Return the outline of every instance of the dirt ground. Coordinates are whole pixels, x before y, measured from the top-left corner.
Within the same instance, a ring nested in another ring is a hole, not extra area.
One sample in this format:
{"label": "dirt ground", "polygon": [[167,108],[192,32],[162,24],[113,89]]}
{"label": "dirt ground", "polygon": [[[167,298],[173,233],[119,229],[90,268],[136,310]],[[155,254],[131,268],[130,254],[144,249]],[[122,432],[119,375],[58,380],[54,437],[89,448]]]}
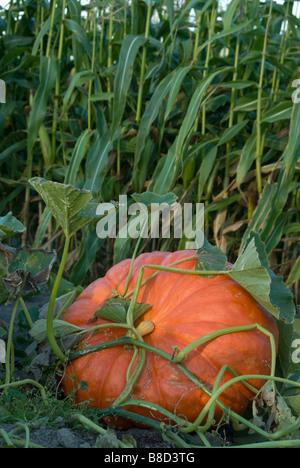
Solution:
{"label": "dirt ground", "polygon": [[[43,448],[71,448],[75,449],[82,448],[110,448],[109,443],[106,443],[106,440],[91,430],[73,430],[65,426],[62,420],[60,427],[58,424],[57,428],[51,428],[46,426],[42,426],[36,429],[30,431],[30,442],[38,445]],[[127,435],[131,436],[134,440],[136,444],[136,448],[160,448],[164,449],[173,448],[173,446],[163,440],[159,432],[154,430],[134,428],[126,431],[115,433],[120,441]],[[0,429],[4,429],[8,433],[14,429],[14,425],[0,424]],[[22,439],[25,439],[24,431],[20,430],[17,435]],[[0,439],[0,445],[2,445],[2,441]]]}

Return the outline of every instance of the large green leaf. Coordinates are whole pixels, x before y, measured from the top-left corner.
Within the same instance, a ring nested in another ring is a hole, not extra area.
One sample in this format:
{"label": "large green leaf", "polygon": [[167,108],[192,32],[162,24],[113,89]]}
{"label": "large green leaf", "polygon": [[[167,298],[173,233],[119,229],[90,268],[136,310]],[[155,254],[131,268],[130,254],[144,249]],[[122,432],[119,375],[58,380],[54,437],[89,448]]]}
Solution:
{"label": "large green leaf", "polygon": [[257,233],[252,232],[249,234],[248,241],[243,250],[232,267],[228,271],[228,275],[242,286],[267,310],[277,319],[281,319],[286,323],[292,323],[296,312],[293,300],[293,296],[286,286],[281,276],[276,276],[269,267],[267,256],[264,245]]}
{"label": "large green leaf", "polygon": [[31,179],[29,182],[40,195],[56,220],[63,230],[66,236],[70,237],[71,236],[80,229],[90,223],[100,218],[96,213],[98,204],[94,200],[90,192],[86,190],[80,190],[70,185],[62,184],[55,182],[49,181],[45,179],[36,177]]}

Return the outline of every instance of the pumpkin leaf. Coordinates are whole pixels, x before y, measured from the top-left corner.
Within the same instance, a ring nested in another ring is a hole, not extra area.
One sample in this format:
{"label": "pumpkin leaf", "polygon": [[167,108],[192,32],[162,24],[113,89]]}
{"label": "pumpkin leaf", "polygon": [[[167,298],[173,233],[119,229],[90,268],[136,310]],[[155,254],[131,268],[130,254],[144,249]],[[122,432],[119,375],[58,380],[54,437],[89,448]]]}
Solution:
{"label": "pumpkin leaf", "polygon": [[[114,298],[107,299],[102,305],[94,314],[95,317],[99,317],[113,322],[122,323],[126,323],[127,313],[132,299],[125,299],[121,297],[112,297]],[[136,320],[150,308],[151,306],[147,304],[136,303],[133,314],[134,321]]]}
{"label": "pumpkin leaf", "polygon": [[[82,331],[82,328],[76,326],[70,323],[66,322],[62,320],[55,319],[53,322],[54,332],[55,336],[60,337],[64,337],[68,335]],[[40,319],[35,321],[33,325],[30,330],[30,335],[36,342],[41,343],[48,339],[47,332],[47,319]]]}
{"label": "pumpkin leaf", "polygon": [[234,264],[228,271],[229,276],[243,287],[267,310],[277,319],[281,319],[287,323],[292,323],[295,316],[295,307],[292,294],[288,289],[283,281],[282,277],[276,276],[268,266],[267,256],[264,245],[257,233],[251,232],[246,245]]}
{"label": "pumpkin leaf", "polygon": [[16,249],[5,245],[0,242],[0,274],[1,278],[0,295],[0,303],[4,302],[9,303],[15,301],[18,296],[25,296],[31,293],[35,293],[39,292],[39,285],[44,284],[49,280],[50,273],[53,265],[56,260],[57,256],[55,251],[48,251],[41,249]]}
{"label": "pumpkin leaf", "polygon": [[88,224],[99,219],[101,217],[96,214],[97,210],[98,204],[93,198],[91,193],[86,190],[81,190],[74,187],[73,186],[50,181],[38,177],[36,177],[29,180],[30,183],[40,195],[56,220],[63,230],[66,236],[70,237],[83,227]]}
{"label": "pumpkin leaf", "polygon": [[127,314],[128,307],[128,303],[125,299],[119,298],[113,298],[105,301],[101,307],[94,313],[94,316],[115,322],[120,323],[125,323]]}
{"label": "pumpkin leaf", "polygon": [[197,250],[197,258],[195,266],[196,270],[207,271],[205,270],[224,271],[227,263],[227,258],[225,254],[222,250],[217,247],[210,244],[206,238],[204,238],[204,243],[202,247]]}
{"label": "pumpkin leaf", "polygon": [[10,212],[5,215],[6,216],[0,217],[0,239],[3,240],[16,234],[20,234],[24,232],[26,228],[22,223],[13,216],[11,212]]}

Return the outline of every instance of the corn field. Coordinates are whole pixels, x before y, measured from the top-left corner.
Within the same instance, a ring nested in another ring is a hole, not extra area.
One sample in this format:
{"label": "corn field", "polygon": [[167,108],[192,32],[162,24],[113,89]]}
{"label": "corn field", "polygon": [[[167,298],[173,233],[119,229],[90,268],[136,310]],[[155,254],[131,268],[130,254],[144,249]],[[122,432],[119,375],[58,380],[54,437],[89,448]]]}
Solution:
{"label": "corn field", "polygon": [[[38,284],[47,284],[51,294],[46,315],[47,329],[34,331],[41,343],[47,336],[55,355],[64,362],[65,356],[57,344],[53,320],[56,306],[61,307],[61,315],[87,284],[105,275],[111,266],[144,252],[185,250],[186,236],[124,238],[119,231],[115,236],[99,237],[90,211],[100,204],[119,206],[120,197],[128,196],[128,207],[136,199],[177,201],[182,206],[186,203],[204,205],[204,233],[223,268],[203,268],[227,275],[224,266],[239,259],[240,269],[231,271],[234,280],[246,285],[255,298],[258,280],[253,284],[252,270],[268,279],[262,287],[262,301],[281,322],[277,377],[289,408],[286,426],[279,425],[277,436],[257,429],[260,436],[267,437],[266,446],[289,446],[289,435],[299,447],[299,362],[291,361],[291,344],[294,336],[299,343],[300,219],[300,1],[250,0],[125,0],[1,0],[0,12],[0,304],[15,302],[9,327],[0,326],[0,422],[11,422],[9,411],[14,405],[6,394],[9,387],[32,383],[41,393],[42,406],[47,399],[42,376],[36,382],[16,379],[13,372],[26,369],[29,359],[24,350],[30,344],[36,324],[23,299],[27,293],[38,293]],[[28,336],[23,333],[21,342],[13,342],[13,330],[18,304],[22,307]],[[9,445],[31,445],[14,439],[0,427],[0,434]],[[169,430],[174,442],[189,444]],[[251,235],[257,250],[247,244]],[[76,418],[86,425],[85,415]],[[55,398],[53,413],[60,406]],[[12,421],[23,420],[18,414]]]}

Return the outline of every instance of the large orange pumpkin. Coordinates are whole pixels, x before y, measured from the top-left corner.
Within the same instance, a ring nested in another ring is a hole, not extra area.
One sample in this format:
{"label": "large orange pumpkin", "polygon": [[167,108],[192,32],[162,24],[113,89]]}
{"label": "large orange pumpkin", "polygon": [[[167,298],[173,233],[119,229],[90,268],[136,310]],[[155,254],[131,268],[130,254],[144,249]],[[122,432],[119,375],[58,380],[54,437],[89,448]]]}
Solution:
{"label": "large orange pumpkin", "polygon": [[[179,273],[161,271],[140,288],[138,302],[152,305],[142,318],[153,322],[155,329],[143,337],[144,342],[171,355],[176,347],[181,349],[198,338],[219,329],[256,323],[273,333],[277,347],[278,333],[275,319],[265,310],[238,284],[223,274],[211,278]],[[269,375],[271,360],[270,339],[257,329],[223,335],[195,349],[181,363],[211,390],[215,380],[222,366],[227,364],[239,375],[252,374]],[[126,374],[133,355],[133,348],[126,346],[117,346],[88,354],[75,359],[67,366],[62,383],[66,395],[75,390],[76,402],[89,401],[91,406],[103,409],[109,407],[121,393],[126,383]],[[131,398],[154,403],[190,421],[194,421],[209,399],[208,395],[199,388],[172,363],[154,353],[147,351],[144,368],[133,388]],[[122,295],[131,260],[125,260],[111,268],[104,278],[99,279],[86,288],[65,314],[64,320],[81,327],[88,327],[107,322],[102,319],[93,320],[95,311],[112,295],[112,291]],[[195,253],[190,251],[179,251],[174,253],[156,252],[143,254],[135,259],[128,292],[134,288],[141,266],[150,264],[168,266]],[[236,413],[243,414],[254,394],[240,382],[228,387],[219,399]],[[127,331],[121,328],[107,328],[93,334],[88,334],[79,345],[81,349],[90,346],[123,337]],[[167,422],[162,414],[132,404],[124,408],[155,419]],[[195,259],[181,261],[175,268],[195,270]],[[258,389],[266,382],[262,379],[256,379],[251,382]],[[216,422],[222,417],[223,411],[217,406],[215,416]],[[154,274],[153,269],[145,268],[144,279]],[[225,372],[221,384],[232,378],[232,374]],[[84,389],[79,385],[82,381],[88,384]]]}

